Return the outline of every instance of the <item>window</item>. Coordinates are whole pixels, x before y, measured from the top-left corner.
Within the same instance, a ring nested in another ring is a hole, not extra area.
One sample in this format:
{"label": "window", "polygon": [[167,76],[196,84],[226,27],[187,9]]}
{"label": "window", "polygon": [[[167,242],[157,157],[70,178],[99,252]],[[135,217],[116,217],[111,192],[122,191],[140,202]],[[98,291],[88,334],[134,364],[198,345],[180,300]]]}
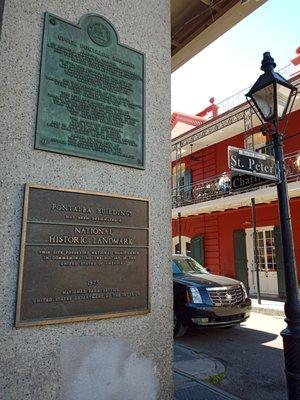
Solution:
{"label": "window", "polygon": [[263,230],[257,232],[258,257],[259,267],[259,271],[276,271],[275,251],[275,247],[274,234],[273,230]]}
{"label": "window", "polygon": [[173,260],[172,263],[172,270],[173,274],[182,274],[182,272],[178,266]]}
{"label": "window", "polygon": [[261,132],[258,132],[247,136],[244,141],[244,147],[247,149],[260,152],[261,153],[265,153],[269,155],[274,155],[274,149],[270,141],[268,141],[266,136]]}
{"label": "window", "polygon": [[[256,151],[265,146],[266,146],[267,142],[266,140],[266,136],[261,133],[263,132],[257,132],[246,137],[244,141],[244,147],[247,149]],[[262,153],[266,153],[266,148],[264,148],[259,151]]]}
{"label": "window", "polygon": [[298,171],[300,171],[300,155],[298,155],[296,161],[295,162],[295,166]]}
{"label": "window", "polygon": [[[182,254],[189,256],[191,253],[190,246],[190,242],[185,241],[184,237],[182,237],[182,241],[181,245],[182,249]],[[178,242],[175,246],[175,254],[181,254],[179,246],[179,244]],[[185,252],[184,250],[185,248]]]}
{"label": "window", "polygon": [[195,260],[189,257],[179,257],[181,258],[176,257],[173,261],[172,263],[172,267],[173,271],[174,274],[179,273],[177,269],[178,268],[180,272],[180,273],[197,274],[206,274],[209,272]]}
{"label": "window", "polygon": [[191,256],[191,246],[190,242],[186,242],[186,254],[187,256]]}
{"label": "window", "polygon": [[186,163],[181,163],[180,166],[176,165],[173,166],[172,171],[172,186],[173,188],[180,187],[184,185],[185,164]]}

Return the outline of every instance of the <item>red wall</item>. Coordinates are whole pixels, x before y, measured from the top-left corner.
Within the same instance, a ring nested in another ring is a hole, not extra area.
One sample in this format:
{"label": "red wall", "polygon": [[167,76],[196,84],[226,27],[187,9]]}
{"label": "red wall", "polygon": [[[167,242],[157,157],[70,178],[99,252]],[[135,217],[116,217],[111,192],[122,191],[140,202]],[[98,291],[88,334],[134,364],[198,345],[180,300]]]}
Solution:
{"label": "red wall", "polygon": [[[235,277],[233,239],[233,231],[237,229],[244,229],[252,227],[251,216],[251,207],[244,207],[239,209],[187,217],[181,219],[181,235],[192,238],[198,236],[204,236],[205,260],[205,266],[210,269],[212,273],[221,274],[231,277]],[[275,202],[271,204],[259,204],[256,206],[257,220],[257,226],[260,227],[271,225],[275,226],[279,225],[278,214],[278,206]],[[300,198],[290,199],[291,212],[296,258],[297,262],[298,274],[300,277]],[[173,220],[173,236],[178,236],[178,220]]]}
{"label": "red wall", "polygon": [[[205,264],[212,272],[229,276],[234,277],[235,273],[233,243],[233,231],[237,229],[245,229],[252,226],[251,219],[251,207],[243,207],[236,210],[230,210],[208,214],[203,214],[186,218],[182,218],[182,235],[192,238],[196,236],[204,236],[205,258]],[[189,156],[182,158],[182,162],[186,162],[186,168],[192,170],[192,180],[193,182],[221,174],[223,172],[228,170],[227,161],[227,146],[244,147],[244,143],[245,133],[239,133],[236,136],[194,153],[194,156],[199,157],[200,161],[191,161]],[[300,132],[300,109],[290,115],[284,136],[284,153],[289,153],[300,150],[300,135],[287,139],[290,136]],[[263,204],[257,205],[257,226],[279,225],[278,216],[278,209],[277,202],[270,204]],[[298,274],[300,270],[300,197],[291,199],[290,203],[293,226],[295,248],[298,270]],[[173,221],[173,236],[178,236],[178,229],[177,221]],[[257,127],[253,132],[258,131],[261,127]],[[282,123],[280,128],[283,129]]]}
{"label": "red wall", "polygon": [[228,171],[228,165],[227,146],[233,146],[243,148],[244,146],[244,134],[240,134],[232,138],[225,140],[214,145],[203,149],[193,153],[193,155],[200,161],[195,161],[191,160],[189,156],[183,157],[180,162],[185,163],[186,169],[192,170],[192,181],[194,182],[212,177],[220,174],[225,171]]}
{"label": "red wall", "polygon": [[[216,144],[193,153],[195,157],[199,158],[199,161],[192,161],[189,156],[183,157],[180,161],[186,164],[186,169],[192,170],[192,181],[194,182],[218,175],[225,171],[228,171],[228,159],[227,150],[228,146],[243,148],[244,146],[245,133],[238,133],[236,136],[222,141]],[[300,149],[300,135],[290,139],[286,139],[290,136],[296,133],[300,132],[300,110],[291,113],[284,135],[284,152],[287,154]],[[252,131],[256,132],[260,130],[259,126]],[[222,140],[222,135],[220,132],[220,140]],[[283,123],[281,123],[281,128],[283,129]],[[173,161],[173,167],[175,164]]]}

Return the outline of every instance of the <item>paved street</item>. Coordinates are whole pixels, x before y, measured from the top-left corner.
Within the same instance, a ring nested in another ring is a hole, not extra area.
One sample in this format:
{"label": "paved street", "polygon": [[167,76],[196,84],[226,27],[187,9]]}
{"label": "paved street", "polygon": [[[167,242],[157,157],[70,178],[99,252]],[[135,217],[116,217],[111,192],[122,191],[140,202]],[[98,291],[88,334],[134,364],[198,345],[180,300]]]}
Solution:
{"label": "paved street", "polygon": [[198,353],[212,357],[218,360],[225,366],[226,372],[226,378],[216,386],[221,389],[244,400],[286,400],[286,391],[284,371],[284,364],[282,346],[282,339],[279,332],[286,326],[283,317],[265,315],[256,313],[252,313],[248,321],[237,328],[225,329],[201,329],[203,330],[190,329],[184,337],[176,340],[176,343],[180,344],[192,349]]}

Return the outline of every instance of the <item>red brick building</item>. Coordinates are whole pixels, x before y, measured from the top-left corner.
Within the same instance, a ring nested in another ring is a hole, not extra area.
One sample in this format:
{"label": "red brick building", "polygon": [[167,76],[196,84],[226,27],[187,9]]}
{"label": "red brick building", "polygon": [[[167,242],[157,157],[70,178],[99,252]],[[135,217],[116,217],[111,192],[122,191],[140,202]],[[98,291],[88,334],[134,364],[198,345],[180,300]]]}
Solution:
{"label": "red brick building", "polygon": [[[262,128],[257,118],[251,111],[245,100],[247,89],[215,107],[211,98],[211,106],[196,116],[190,116],[190,121],[185,114],[175,113],[172,119],[173,145],[172,150],[173,252],[179,252],[179,242],[181,242],[181,252],[192,256],[209,268],[212,273],[225,275],[243,280],[252,294],[256,293],[256,277],[254,263],[251,197],[255,199],[259,260],[259,275],[261,292],[265,295],[284,297],[285,292],[276,185],[271,181],[262,181],[228,171],[228,146],[251,149],[264,153],[273,153],[270,138],[262,132]],[[300,95],[298,94],[284,131],[284,149],[288,183],[297,268],[300,277]],[[300,63],[300,47],[291,65],[279,72],[291,81],[297,87],[300,83],[300,74],[298,70]],[[286,121],[282,121],[281,127],[283,130]],[[235,100],[237,107],[231,106]]]}

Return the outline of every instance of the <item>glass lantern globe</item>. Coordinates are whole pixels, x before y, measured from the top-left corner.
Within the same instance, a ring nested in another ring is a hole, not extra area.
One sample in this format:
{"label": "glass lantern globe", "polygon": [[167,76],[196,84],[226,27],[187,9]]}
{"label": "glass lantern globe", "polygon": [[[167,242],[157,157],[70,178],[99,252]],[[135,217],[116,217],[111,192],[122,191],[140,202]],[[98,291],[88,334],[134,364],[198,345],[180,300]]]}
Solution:
{"label": "glass lantern globe", "polygon": [[257,112],[262,120],[268,122],[275,122],[285,116],[292,103],[293,96],[297,94],[297,89],[278,73],[274,72],[274,69],[276,65],[269,52],[265,52],[263,56],[261,69],[265,72],[258,79],[250,90],[246,95],[247,99]]}

